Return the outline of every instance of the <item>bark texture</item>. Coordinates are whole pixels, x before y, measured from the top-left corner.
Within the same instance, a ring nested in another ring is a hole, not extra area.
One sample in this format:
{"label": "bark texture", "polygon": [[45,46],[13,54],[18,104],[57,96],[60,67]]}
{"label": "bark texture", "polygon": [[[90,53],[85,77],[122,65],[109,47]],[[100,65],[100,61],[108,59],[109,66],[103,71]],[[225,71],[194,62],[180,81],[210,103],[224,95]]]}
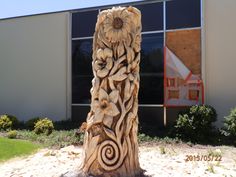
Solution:
{"label": "bark texture", "polygon": [[138,157],[138,143],[137,139],[138,121],[138,117],[137,113],[138,109],[139,72],[140,54],[141,30],[141,15],[138,9],[131,7],[114,7],[114,8],[100,12],[97,20],[93,44],[93,60],[92,62],[94,78],[92,81],[91,98],[91,109],[87,117],[87,125],[85,133],[84,148],[84,159],[81,170],[85,176],[93,176],[116,177],[120,176],[125,177],[133,177],[141,173]]}

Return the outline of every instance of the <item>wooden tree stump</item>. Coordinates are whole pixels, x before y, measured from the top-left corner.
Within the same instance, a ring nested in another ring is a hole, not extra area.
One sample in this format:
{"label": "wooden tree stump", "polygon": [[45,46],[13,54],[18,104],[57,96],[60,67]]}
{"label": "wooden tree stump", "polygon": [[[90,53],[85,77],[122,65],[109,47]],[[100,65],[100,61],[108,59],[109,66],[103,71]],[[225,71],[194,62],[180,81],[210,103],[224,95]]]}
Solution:
{"label": "wooden tree stump", "polygon": [[113,7],[112,9],[106,10],[99,13],[94,35],[93,48],[93,60],[92,62],[94,78],[92,81],[91,98],[91,109],[87,118],[87,125],[85,133],[84,148],[84,159],[81,170],[85,176],[95,176],[114,177],[118,176],[127,177],[133,177],[141,173],[138,157],[138,142],[137,138],[138,124],[138,117],[137,113],[138,109],[139,72],[140,54],[141,30],[141,14],[138,9],[131,7]]}

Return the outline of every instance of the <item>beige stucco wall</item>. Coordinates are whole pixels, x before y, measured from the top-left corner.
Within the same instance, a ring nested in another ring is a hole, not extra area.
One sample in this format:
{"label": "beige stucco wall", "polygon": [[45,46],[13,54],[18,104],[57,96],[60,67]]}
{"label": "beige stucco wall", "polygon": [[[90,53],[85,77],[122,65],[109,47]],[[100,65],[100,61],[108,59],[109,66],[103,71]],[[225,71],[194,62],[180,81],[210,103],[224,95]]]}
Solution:
{"label": "beige stucco wall", "polygon": [[68,53],[67,49],[68,31],[68,13],[54,13],[56,14],[41,15],[17,18],[6,20],[0,20],[0,115],[5,113],[15,115],[22,120],[26,120],[36,116],[47,116],[55,120],[65,119],[68,117],[67,112],[68,99],[67,94],[67,63]]}
{"label": "beige stucco wall", "polygon": [[231,108],[236,106],[236,25],[235,21],[236,15],[236,0],[204,0],[205,35],[205,67],[206,89],[206,102],[216,108],[218,115],[218,120],[217,125],[222,125],[222,121],[224,116],[228,114]]}

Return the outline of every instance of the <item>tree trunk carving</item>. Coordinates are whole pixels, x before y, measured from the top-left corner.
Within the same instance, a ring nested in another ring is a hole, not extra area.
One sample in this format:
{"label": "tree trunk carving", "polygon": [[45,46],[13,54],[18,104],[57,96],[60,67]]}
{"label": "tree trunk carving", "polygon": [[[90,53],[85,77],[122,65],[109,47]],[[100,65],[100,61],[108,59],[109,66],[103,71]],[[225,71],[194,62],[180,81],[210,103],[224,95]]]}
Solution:
{"label": "tree trunk carving", "polygon": [[138,142],[137,138],[138,124],[138,117],[137,113],[138,109],[139,72],[140,54],[141,30],[141,15],[138,9],[131,7],[113,7],[112,9],[106,10],[99,13],[94,35],[93,48],[93,60],[92,62],[94,78],[92,81],[91,98],[91,109],[87,117],[87,125],[85,133],[84,148],[84,160],[82,164],[81,170],[85,176],[95,176],[114,177],[118,176],[129,177],[133,177],[140,174],[141,170],[138,159]]}

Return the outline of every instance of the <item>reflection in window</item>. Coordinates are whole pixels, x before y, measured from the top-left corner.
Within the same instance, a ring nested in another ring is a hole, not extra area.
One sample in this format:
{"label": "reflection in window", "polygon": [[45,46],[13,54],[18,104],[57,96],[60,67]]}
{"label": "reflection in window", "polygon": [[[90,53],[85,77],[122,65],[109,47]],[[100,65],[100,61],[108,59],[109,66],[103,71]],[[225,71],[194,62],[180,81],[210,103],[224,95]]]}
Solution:
{"label": "reflection in window", "polygon": [[83,40],[73,41],[72,44],[72,103],[90,103],[90,96],[91,98],[90,91],[92,84],[91,86],[91,81],[93,77],[92,70],[92,39],[85,39],[87,40]]}
{"label": "reflection in window", "polygon": [[97,18],[98,12],[99,11],[95,10],[93,11],[80,12],[74,13],[72,15],[72,38],[81,37],[93,36],[94,30],[95,30],[95,26]]}
{"label": "reflection in window", "polygon": [[163,108],[159,107],[141,107],[140,105],[138,112],[139,120],[141,127],[140,131],[143,133],[148,134],[146,135],[154,136],[158,135],[159,128],[163,128],[164,123],[163,120],[164,120],[163,117],[164,116],[163,113],[164,113]]}
{"label": "reflection in window", "polygon": [[150,31],[163,30],[163,3],[162,2],[156,3],[140,5],[134,6],[136,7],[141,11],[142,15],[142,30],[145,31]]}
{"label": "reflection in window", "polygon": [[167,1],[166,4],[166,21],[167,29],[173,29],[191,27],[200,27],[201,25],[201,0],[176,0],[172,1]]}
{"label": "reflection in window", "polygon": [[164,58],[163,53],[163,33],[158,33],[156,34],[144,34],[142,37],[141,61],[140,64],[140,81],[139,102],[141,104],[163,104],[163,70],[164,72],[163,62]]}

